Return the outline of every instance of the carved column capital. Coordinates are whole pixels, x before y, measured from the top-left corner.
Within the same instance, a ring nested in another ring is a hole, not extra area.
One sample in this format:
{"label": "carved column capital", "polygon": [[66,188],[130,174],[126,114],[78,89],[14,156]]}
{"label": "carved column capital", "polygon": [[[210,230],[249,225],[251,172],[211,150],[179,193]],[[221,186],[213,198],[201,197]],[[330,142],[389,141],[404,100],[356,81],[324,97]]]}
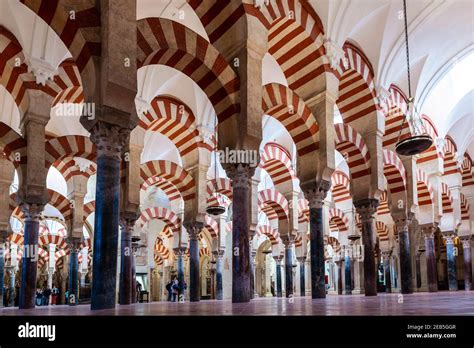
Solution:
{"label": "carved column capital", "polygon": [[32,222],[39,222],[42,213],[44,209],[44,205],[43,204],[22,202],[20,205],[20,209],[24,214],[25,222],[31,221]]}
{"label": "carved column capital", "polygon": [[255,168],[249,164],[243,163],[239,163],[237,164],[229,164],[225,165],[225,170],[227,175],[232,181],[232,188],[250,188],[250,180],[255,172]]}
{"label": "carved column capital", "polygon": [[471,247],[471,242],[472,238],[470,234],[469,236],[464,236],[460,238],[462,243],[463,249],[470,249]]}
{"label": "carved column capital", "polygon": [[360,215],[362,223],[366,222],[374,218],[374,214],[376,213],[379,202],[377,199],[365,199],[354,202],[354,205],[358,214]]}
{"label": "carved column capital", "polygon": [[303,190],[305,198],[308,200],[308,204],[310,209],[313,208],[322,208],[323,204],[329,190],[330,190],[331,184],[330,182],[323,180],[320,183],[317,187]]}
{"label": "carved column capital", "polygon": [[425,240],[434,238],[434,233],[436,232],[437,228],[438,227],[434,224],[427,225],[421,226],[421,231],[423,235]]}
{"label": "carved column capital", "polygon": [[454,238],[457,236],[452,232],[444,232],[443,231],[442,236],[445,241],[447,245],[451,245],[454,244]]}
{"label": "carved column capital", "polygon": [[200,222],[192,222],[188,223],[185,223],[184,226],[189,235],[190,240],[197,240],[199,239],[199,235],[201,232],[204,226],[204,224]]}
{"label": "carved column capital", "polygon": [[295,238],[296,236],[289,234],[285,234],[287,235],[281,235],[280,237],[284,246],[285,246],[285,249],[291,248],[294,244],[295,242]]}
{"label": "carved column capital", "polygon": [[299,256],[301,257],[297,257],[297,260],[301,263],[299,264],[304,264],[306,261],[307,257],[305,256]]}
{"label": "carved column capital", "polygon": [[70,237],[72,238],[67,238],[67,243],[71,251],[74,251],[79,252],[81,248],[81,239],[77,238],[74,238]]}
{"label": "carved column capital", "polygon": [[280,265],[280,264],[282,260],[282,256],[273,256],[273,258],[277,264],[277,266]]}
{"label": "carved column capital", "polygon": [[97,157],[103,155],[116,158],[120,161],[123,148],[128,142],[130,134],[130,129],[124,128],[116,125],[112,125],[104,122],[97,122],[94,126],[90,131],[91,135],[90,137],[92,142],[96,145],[97,149]]}
{"label": "carved column capital", "polygon": [[212,253],[216,259],[221,258],[223,258],[225,251],[226,250],[216,250],[212,252]]}

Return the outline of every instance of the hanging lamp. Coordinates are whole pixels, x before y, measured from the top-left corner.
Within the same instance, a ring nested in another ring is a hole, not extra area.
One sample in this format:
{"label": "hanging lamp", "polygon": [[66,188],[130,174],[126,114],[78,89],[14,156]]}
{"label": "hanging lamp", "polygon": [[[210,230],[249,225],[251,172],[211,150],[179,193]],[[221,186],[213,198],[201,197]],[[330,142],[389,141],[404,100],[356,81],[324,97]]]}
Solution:
{"label": "hanging lamp", "polygon": [[[411,90],[410,62],[409,53],[408,28],[407,19],[407,13],[406,0],[403,0],[404,14],[405,43],[406,45],[407,69],[408,89],[409,93],[408,104],[408,108],[399,132],[396,147],[396,152],[400,155],[407,156],[411,156],[419,154],[427,150],[432,144],[433,140],[427,133],[420,116],[416,108],[413,96]],[[408,122],[413,133],[414,134],[400,141],[401,135],[405,122]]]}
{"label": "hanging lamp", "polygon": [[[215,141],[214,150],[214,179],[217,180],[218,168],[218,158],[217,137],[217,117],[215,118],[214,129],[214,137]],[[225,207],[224,207],[219,204],[219,200],[217,200],[217,205],[211,205],[207,206],[206,211],[209,215],[217,216],[222,215],[225,211]],[[215,185],[213,185],[213,188],[214,192],[210,195],[213,196],[218,197],[217,195],[217,191]]]}

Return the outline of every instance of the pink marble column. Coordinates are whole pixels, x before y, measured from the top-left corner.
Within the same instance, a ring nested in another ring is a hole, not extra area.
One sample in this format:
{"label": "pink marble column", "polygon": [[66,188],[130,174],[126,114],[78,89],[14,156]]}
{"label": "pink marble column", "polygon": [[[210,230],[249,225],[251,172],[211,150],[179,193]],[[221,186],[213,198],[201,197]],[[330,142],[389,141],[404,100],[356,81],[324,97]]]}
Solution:
{"label": "pink marble column", "polygon": [[473,290],[472,275],[472,267],[471,244],[471,236],[469,235],[470,236],[462,237],[461,240],[463,248],[464,262],[464,276],[465,290]]}
{"label": "pink marble column", "polygon": [[438,292],[438,277],[435,251],[434,234],[437,229],[433,226],[429,226],[427,227],[422,227],[422,231],[424,235],[425,247],[425,251],[427,267],[427,272],[428,292]]}
{"label": "pink marble column", "polygon": [[396,219],[395,223],[395,227],[398,232],[399,245],[400,265],[401,289],[402,294],[409,294],[413,293],[413,280],[412,276],[413,274],[411,254],[410,244],[409,227],[411,223],[411,219],[406,217]]}

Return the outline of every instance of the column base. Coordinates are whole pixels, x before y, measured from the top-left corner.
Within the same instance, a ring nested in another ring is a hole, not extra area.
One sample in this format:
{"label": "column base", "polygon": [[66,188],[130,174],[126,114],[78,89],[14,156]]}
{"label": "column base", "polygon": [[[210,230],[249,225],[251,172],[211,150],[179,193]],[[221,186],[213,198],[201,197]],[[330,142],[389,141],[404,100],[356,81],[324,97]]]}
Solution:
{"label": "column base", "polygon": [[352,294],[357,294],[357,295],[361,294],[365,294],[365,289],[363,288],[356,288],[352,290]]}

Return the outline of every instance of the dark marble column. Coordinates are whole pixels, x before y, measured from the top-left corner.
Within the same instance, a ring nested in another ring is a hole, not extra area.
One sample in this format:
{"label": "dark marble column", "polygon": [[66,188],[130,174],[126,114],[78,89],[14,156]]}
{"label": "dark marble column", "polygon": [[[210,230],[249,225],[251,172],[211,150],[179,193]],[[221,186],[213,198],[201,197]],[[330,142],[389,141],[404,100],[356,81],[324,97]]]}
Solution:
{"label": "dark marble column", "polygon": [[189,243],[190,261],[190,282],[189,286],[190,302],[196,302],[200,301],[200,270],[199,241],[199,234],[203,227],[203,223],[194,222],[184,225],[189,235],[190,245]]}
{"label": "dark marble column", "polygon": [[324,241],[325,227],[323,219],[323,202],[330,187],[330,183],[323,182],[325,183],[317,189],[305,191],[305,198],[309,201],[310,234],[311,280],[312,298],[325,298],[326,296],[325,274],[324,259]]}
{"label": "dark marble column", "polygon": [[19,298],[19,308],[24,309],[35,308],[36,289],[38,254],[39,222],[40,215],[43,209],[43,205],[22,203],[21,207],[25,216],[24,221],[24,250],[22,262],[20,291]]}
{"label": "dark marble column", "polygon": [[472,290],[473,288],[472,277],[472,266],[471,245],[471,236],[466,236],[468,237],[463,237],[461,240],[463,246],[464,264],[464,276],[465,290]]}
{"label": "dark marble column", "polygon": [[343,285],[342,278],[343,270],[342,272],[343,264],[342,260],[340,260],[335,262],[337,269],[337,291],[338,295],[342,295],[343,293]]}
{"label": "dark marble column", "polygon": [[15,300],[16,293],[15,286],[15,279],[16,275],[15,266],[5,266],[6,270],[9,274],[10,279],[9,286],[9,300],[7,304],[10,308],[15,306],[14,300]]}
{"label": "dark marble column", "polygon": [[305,267],[306,257],[298,257],[298,260],[300,264],[300,296],[304,296],[306,295],[305,276]]}
{"label": "dark marble column", "polygon": [[251,299],[255,298],[255,260],[256,252],[252,247],[252,239],[250,239],[249,249],[250,257],[250,297]]}
{"label": "dark marble column", "polygon": [[71,239],[67,242],[69,242],[70,253],[69,257],[69,273],[68,296],[68,303],[70,306],[74,306],[78,304],[78,298],[79,300],[78,293],[79,285],[78,270],[79,272],[78,265],[78,257],[80,242],[80,240],[75,239]]}
{"label": "dark marble column", "polygon": [[353,203],[358,214],[360,214],[362,225],[362,240],[364,255],[364,287],[366,296],[377,296],[377,286],[376,267],[374,239],[374,217],[378,204],[378,200],[374,199],[365,199]]}
{"label": "dark marble column", "polygon": [[219,252],[215,252],[216,264],[216,299],[219,300],[223,300],[223,280],[222,276],[223,270],[223,256],[224,252],[222,251],[217,251]]}
{"label": "dark marble column", "polygon": [[248,164],[236,164],[234,165],[226,165],[226,172],[228,176],[232,181],[233,196],[232,219],[232,303],[250,302],[251,298],[251,290],[250,282],[251,272],[250,268],[249,235],[250,226],[249,215],[249,198],[250,180],[256,169]]}
{"label": "dark marble column", "polygon": [[285,238],[283,241],[285,249],[285,283],[286,297],[292,297],[293,295],[294,284],[293,283],[293,253],[294,239],[289,238]]}
{"label": "dark marble column", "polygon": [[349,252],[346,248],[344,251],[344,265],[345,285],[344,283],[345,290],[345,294],[350,295],[352,294],[352,282],[351,265],[351,261],[350,257]]}
{"label": "dark marble column", "polygon": [[276,264],[276,296],[278,297],[282,297],[282,285],[281,266],[281,257],[275,257],[274,255],[274,259]]}
{"label": "dark marble column", "polygon": [[[180,248],[176,250],[175,249],[175,253],[177,258],[177,275],[178,283],[180,284],[184,284],[185,279],[184,270],[185,269],[184,264],[184,258],[185,250],[184,248]],[[184,292],[185,290],[180,287],[178,293],[178,301],[180,302],[184,302]]]}
{"label": "dark marble column", "polygon": [[382,251],[383,263],[384,272],[385,284],[386,293],[391,293],[392,291],[391,278],[391,251]]}
{"label": "dark marble column", "polygon": [[403,217],[395,218],[395,227],[398,233],[399,247],[400,276],[401,280],[401,294],[409,294],[413,293],[413,281],[412,274],[413,276],[411,253],[410,243],[409,228],[410,223],[411,225],[411,220],[405,216]]}
{"label": "dark marble column", "polygon": [[123,147],[128,140],[129,130],[108,124],[104,122],[98,122],[91,130],[91,139],[97,149],[97,163],[95,213],[93,257],[93,277],[91,297],[91,310],[115,308],[116,300],[116,285],[119,224],[120,202],[120,174],[121,154]]}
{"label": "dark marble column", "polygon": [[438,292],[438,280],[436,258],[435,252],[434,233],[437,229],[433,226],[429,226],[427,227],[422,227],[422,231],[424,235],[425,247],[425,252],[427,267],[427,272],[428,292]]}
{"label": "dark marble column", "polygon": [[0,308],[3,307],[4,287],[5,264],[4,258],[5,252],[5,243],[7,235],[7,231],[0,231]]}
{"label": "dark marble column", "polygon": [[457,252],[455,252],[455,248],[454,241],[455,235],[451,234],[442,235],[446,242],[447,264],[447,271],[448,279],[449,291],[457,291],[458,289],[457,275],[456,260]]}
{"label": "dark marble column", "polygon": [[133,303],[137,303],[138,299],[137,298],[137,291],[136,284],[137,286],[136,277],[136,264],[135,262],[136,258],[136,254],[138,250],[138,243],[132,241],[132,250],[131,267],[131,271],[132,275],[131,280],[131,302]]}
{"label": "dark marble column", "polygon": [[121,238],[120,269],[119,294],[119,304],[124,305],[132,304],[132,288],[134,287],[132,265],[133,260],[132,235],[137,216],[137,214],[122,214],[121,224],[122,228]]}

